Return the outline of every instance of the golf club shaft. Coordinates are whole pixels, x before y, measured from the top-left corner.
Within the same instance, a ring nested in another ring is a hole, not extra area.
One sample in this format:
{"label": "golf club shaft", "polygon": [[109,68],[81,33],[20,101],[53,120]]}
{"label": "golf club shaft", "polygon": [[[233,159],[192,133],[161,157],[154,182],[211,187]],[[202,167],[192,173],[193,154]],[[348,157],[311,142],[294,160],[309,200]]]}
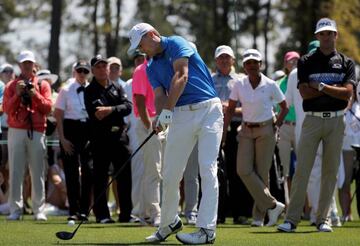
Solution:
{"label": "golf club shaft", "polygon": [[[131,160],[136,153],[143,147],[156,132],[154,129],[149,135],[139,146],[130,156],[125,162],[122,166],[115,174],[111,179],[109,183],[108,183],[106,187],[102,192],[96,199],[92,205],[90,207],[86,215],[89,216],[89,215],[95,204],[99,201],[100,197],[104,195],[109,187],[117,177],[124,169]],[[84,220],[81,220],[80,222],[74,231],[73,230],[72,236],[74,236],[77,231],[82,224],[83,224]]]}

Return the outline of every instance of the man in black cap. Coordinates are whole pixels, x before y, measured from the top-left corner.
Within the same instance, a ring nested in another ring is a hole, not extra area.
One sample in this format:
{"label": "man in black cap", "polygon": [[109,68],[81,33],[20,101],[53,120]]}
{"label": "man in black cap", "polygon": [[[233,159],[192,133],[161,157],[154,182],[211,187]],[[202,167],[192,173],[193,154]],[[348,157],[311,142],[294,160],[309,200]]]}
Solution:
{"label": "man in black cap", "polygon": [[[91,83],[85,90],[85,104],[87,112],[89,116],[91,149],[93,156],[94,180],[94,196],[97,201],[94,205],[94,211],[97,223],[114,223],[110,216],[109,210],[107,206],[107,200],[105,194],[102,194],[107,185],[109,175],[108,174],[110,163],[112,163],[116,173],[128,158],[130,154],[128,147],[128,142],[125,131],[124,117],[130,114],[131,110],[131,102],[128,101],[122,88],[118,85],[109,80],[109,69],[107,60],[100,55],[91,58],[91,69],[94,76]],[[117,178],[117,190],[119,199],[120,209],[119,222],[128,222],[130,219],[130,215],[132,207],[131,200],[131,170],[130,165],[127,165]]]}

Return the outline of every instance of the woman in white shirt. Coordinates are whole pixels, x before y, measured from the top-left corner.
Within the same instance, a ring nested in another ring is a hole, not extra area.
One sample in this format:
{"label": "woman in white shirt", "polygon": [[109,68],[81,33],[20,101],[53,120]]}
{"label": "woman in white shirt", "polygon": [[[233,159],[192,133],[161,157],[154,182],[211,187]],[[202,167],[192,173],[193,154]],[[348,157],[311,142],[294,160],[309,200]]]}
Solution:
{"label": "woman in white shirt", "polygon": [[[224,129],[227,129],[235,110],[238,101],[240,101],[242,106],[242,114],[243,120],[239,134],[239,141],[237,159],[237,172],[254,199],[253,218],[252,226],[263,226],[264,215],[267,211],[269,218],[268,226],[272,226],[276,224],[278,217],[282,212],[285,206],[274,198],[269,191],[269,172],[275,147],[276,140],[275,136],[276,128],[281,126],[284,118],[288,111],[285,97],[275,82],[264,75],[260,71],[262,58],[260,53],[254,49],[247,49],[243,55],[243,65],[247,76],[237,81],[234,86],[230,94],[229,103],[224,121]],[[280,105],[280,111],[276,119],[272,108],[275,103]],[[223,143],[225,143],[225,135],[223,135]]]}

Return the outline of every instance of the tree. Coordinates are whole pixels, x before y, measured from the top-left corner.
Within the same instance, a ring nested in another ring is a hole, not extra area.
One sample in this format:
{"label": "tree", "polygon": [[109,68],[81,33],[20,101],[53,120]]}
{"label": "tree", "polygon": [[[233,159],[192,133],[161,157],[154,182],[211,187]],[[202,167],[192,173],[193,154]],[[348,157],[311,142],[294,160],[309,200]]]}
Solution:
{"label": "tree", "polygon": [[59,74],[60,66],[60,52],[59,39],[61,31],[61,27],[62,5],[63,0],[52,0],[51,25],[50,40],[49,49],[48,62],[48,66],[51,72],[57,74]]}

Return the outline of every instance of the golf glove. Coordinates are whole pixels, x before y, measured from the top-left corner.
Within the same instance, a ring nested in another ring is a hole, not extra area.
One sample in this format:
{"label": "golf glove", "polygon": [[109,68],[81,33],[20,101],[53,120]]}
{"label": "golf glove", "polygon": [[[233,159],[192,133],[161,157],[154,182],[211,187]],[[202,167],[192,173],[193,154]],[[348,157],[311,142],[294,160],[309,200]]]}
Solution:
{"label": "golf glove", "polygon": [[173,115],[172,111],[165,109],[163,109],[160,114],[157,121],[156,126],[161,126],[163,130],[167,130],[166,129],[172,122],[172,115]]}

